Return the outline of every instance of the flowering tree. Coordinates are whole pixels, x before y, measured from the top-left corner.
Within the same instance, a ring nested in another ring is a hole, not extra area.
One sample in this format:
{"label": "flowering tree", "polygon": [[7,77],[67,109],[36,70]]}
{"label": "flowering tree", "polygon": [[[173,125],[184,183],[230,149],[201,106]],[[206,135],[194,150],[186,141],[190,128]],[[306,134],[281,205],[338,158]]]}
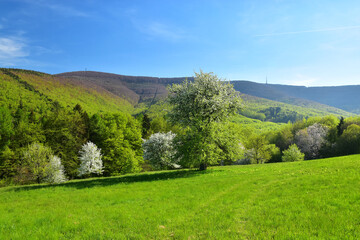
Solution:
{"label": "flowering tree", "polygon": [[156,169],[160,169],[179,168],[178,161],[175,157],[176,151],[174,146],[173,141],[176,135],[170,131],[171,132],[165,133],[156,133],[151,135],[150,138],[143,143],[144,155],[144,160],[149,161],[152,166]]}
{"label": "flowering tree", "polygon": [[321,149],[326,142],[326,137],[328,133],[328,128],[318,123],[316,123],[304,129],[299,131],[298,131],[295,136],[295,141],[296,145],[300,148],[301,152],[305,153],[307,159],[314,159],[318,157]]}
{"label": "flowering tree", "polygon": [[44,181],[48,183],[52,183],[54,184],[61,183],[67,181],[67,179],[65,175],[64,167],[61,162],[61,160],[60,158],[56,156],[52,156],[45,170],[46,177],[45,177]]}
{"label": "flowering tree", "polygon": [[283,154],[282,161],[285,162],[303,161],[304,159],[304,153],[302,153],[296,145],[297,144],[292,144],[288,149],[283,151]]}
{"label": "flowering tree", "polygon": [[103,170],[103,166],[101,157],[102,157],[101,153],[101,149],[98,149],[96,145],[90,141],[88,142],[82,146],[82,148],[79,152],[80,156],[79,158],[81,162],[80,166],[78,170],[78,175],[81,176],[88,175],[92,173],[101,174],[102,174]]}
{"label": "flowering tree", "polygon": [[187,150],[182,155],[186,157],[185,161],[194,162],[194,166],[199,166],[200,170],[205,170],[208,164],[216,163],[220,160],[215,153],[221,150],[215,143],[214,128],[214,123],[226,121],[229,116],[236,113],[241,106],[241,100],[238,92],[235,91],[232,85],[223,81],[212,73],[203,73],[201,70],[200,73],[195,73],[195,77],[193,82],[186,81],[181,84],[173,84],[169,89],[169,102],[173,107],[170,114],[170,119],[175,122],[188,129],[186,139],[191,140],[191,144],[189,141],[183,141]]}

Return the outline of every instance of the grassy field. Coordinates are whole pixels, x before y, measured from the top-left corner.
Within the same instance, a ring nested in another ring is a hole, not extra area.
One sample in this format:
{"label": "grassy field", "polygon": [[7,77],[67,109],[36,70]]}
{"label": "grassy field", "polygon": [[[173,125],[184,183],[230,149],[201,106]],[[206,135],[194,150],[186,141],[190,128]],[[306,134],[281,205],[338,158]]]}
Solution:
{"label": "grassy field", "polygon": [[284,163],[260,165],[218,167],[201,172],[191,170],[169,171],[81,181],[72,181],[58,186],[37,185],[21,187],[9,187],[0,189],[0,239],[360,239],[360,155],[345,157],[290,163]]}

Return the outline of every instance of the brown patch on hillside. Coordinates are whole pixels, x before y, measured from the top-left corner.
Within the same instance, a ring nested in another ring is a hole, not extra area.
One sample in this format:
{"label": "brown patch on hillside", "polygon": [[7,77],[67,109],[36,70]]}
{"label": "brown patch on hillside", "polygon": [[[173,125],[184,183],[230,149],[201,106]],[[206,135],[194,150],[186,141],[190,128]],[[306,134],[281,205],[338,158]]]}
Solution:
{"label": "brown patch on hillside", "polygon": [[[160,99],[165,97],[168,93],[166,87],[174,83],[181,83],[187,78],[161,78],[153,77],[133,76],[129,76],[107,73],[98,72],[90,71],[79,71],[75,72],[70,72],[54,75],[59,77],[75,79],[83,84],[94,84],[100,86],[113,93],[125,99],[134,104],[152,99]],[[191,80],[194,78],[189,78],[187,79]]]}

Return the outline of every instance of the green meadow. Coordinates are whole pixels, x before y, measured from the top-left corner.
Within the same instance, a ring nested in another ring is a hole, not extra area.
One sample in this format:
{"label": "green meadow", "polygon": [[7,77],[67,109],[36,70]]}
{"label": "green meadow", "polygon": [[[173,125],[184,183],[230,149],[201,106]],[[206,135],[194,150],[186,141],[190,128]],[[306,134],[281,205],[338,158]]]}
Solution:
{"label": "green meadow", "polygon": [[0,239],[356,239],[360,238],[360,154],[351,156],[299,162],[238,166],[215,167],[206,171],[188,170],[169,171],[145,173],[107,178],[97,178],[73,181],[58,185],[35,185],[0,188]]}

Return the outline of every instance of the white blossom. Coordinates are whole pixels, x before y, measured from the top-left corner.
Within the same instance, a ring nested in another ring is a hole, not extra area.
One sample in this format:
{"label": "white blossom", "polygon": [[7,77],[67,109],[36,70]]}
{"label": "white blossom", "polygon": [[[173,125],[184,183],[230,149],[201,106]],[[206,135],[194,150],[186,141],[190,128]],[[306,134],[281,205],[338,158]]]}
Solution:
{"label": "white blossom", "polygon": [[143,143],[144,153],[144,160],[148,160],[155,169],[178,168],[182,167],[178,165],[178,161],[175,157],[176,151],[174,146],[173,141],[176,135],[176,134],[170,132],[166,133],[158,133],[152,134],[148,140]]}
{"label": "white blossom", "polygon": [[45,171],[46,173],[46,177],[44,180],[45,182],[55,184],[65,182],[67,181],[67,177],[66,179],[64,168],[59,157],[55,156],[52,156],[47,166]]}
{"label": "white blossom", "polygon": [[78,170],[78,175],[81,176],[91,174],[91,173],[102,174],[103,170],[103,165],[101,157],[102,157],[101,153],[101,149],[98,149],[96,145],[90,141],[88,142],[82,146],[82,148],[79,152],[80,156],[79,158],[81,162],[80,166]]}
{"label": "white blossom", "polygon": [[326,137],[328,133],[328,128],[318,123],[312,125],[305,129],[298,131],[295,136],[295,141],[296,145],[300,148],[301,152],[305,153],[308,158],[315,158],[319,157],[320,150],[322,146],[326,143]]}

